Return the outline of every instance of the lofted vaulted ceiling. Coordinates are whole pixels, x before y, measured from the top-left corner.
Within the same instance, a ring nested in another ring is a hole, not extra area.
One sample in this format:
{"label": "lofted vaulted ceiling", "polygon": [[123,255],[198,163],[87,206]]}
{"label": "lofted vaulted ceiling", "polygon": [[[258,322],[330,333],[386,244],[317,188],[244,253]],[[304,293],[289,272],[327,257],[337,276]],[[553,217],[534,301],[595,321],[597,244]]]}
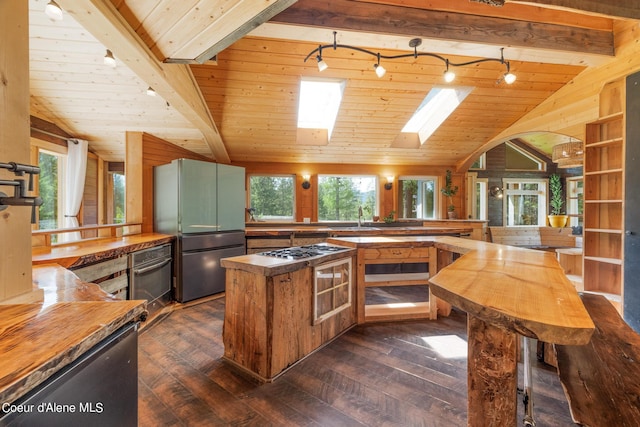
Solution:
{"label": "lofted vaulted ceiling", "polygon": [[[586,68],[601,64],[613,56],[613,30],[616,19],[640,19],[639,6],[623,1],[606,5],[570,0],[511,1],[500,7],[464,0],[331,0],[263,0],[57,0],[65,11],[64,21],[52,22],[42,12],[48,0],[30,0],[31,114],[57,124],[69,134],[90,140],[90,149],[109,161],[124,160],[125,131],[144,131],[220,161],[422,164],[453,165],[489,142]],[[438,53],[457,63],[485,57],[499,58],[501,48],[518,80],[511,86],[501,81],[504,65],[491,62],[456,69],[455,84],[476,88],[425,144],[399,144],[395,139],[430,89],[443,83],[444,64],[435,59],[422,57],[382,62],[388,73],[379,79],[372,70],[376,59],[355,51],[326,49],[322,53],[330,68],[320,74],[314,60],[302,61],[317,45],[333,43],[333,31],[337,31],[337,41],[390,55],[412,52],[408,40],[417,37],[424,39],[419,51]],[[299,82],[303,78],[324,77],[346,80],[345,94],[330,142],[303,145],[296,140]],[[554,141],[535,133],[528,142],[548,154]],[[102,57],[108,47],[120,64],[114,69],[103,66]],[[151,85],[160,96],[152,98],[144,92]]]}

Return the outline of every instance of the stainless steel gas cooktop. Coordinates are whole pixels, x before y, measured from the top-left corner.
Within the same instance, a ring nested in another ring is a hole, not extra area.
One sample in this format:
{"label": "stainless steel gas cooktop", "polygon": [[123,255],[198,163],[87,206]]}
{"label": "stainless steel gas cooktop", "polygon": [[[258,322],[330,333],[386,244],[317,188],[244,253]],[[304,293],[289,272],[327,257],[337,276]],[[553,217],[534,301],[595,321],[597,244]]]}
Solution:
{"label": "stainless steel gas cooktop", "polygon": [[302,259],[338,252],[349,250],[348,248],[337,246],[332,246],[317,244],[313,245],[307,245],[303,246],[280,249],[258,253],[258,255],[268,256],[286,259]]}

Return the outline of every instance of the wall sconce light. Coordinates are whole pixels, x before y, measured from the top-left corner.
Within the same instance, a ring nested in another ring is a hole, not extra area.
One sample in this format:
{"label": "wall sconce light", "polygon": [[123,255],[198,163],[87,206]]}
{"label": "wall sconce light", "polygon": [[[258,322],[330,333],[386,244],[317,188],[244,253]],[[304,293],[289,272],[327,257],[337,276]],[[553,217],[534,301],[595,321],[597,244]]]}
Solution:
{"label": "wall sconce light", "polygon": [[156,93],[154,89],[150,86],[149,86],[146,91],[146,93],[148,96],[152,96],[155,97],[156,95]]}
{"label": "wall sconce light", "polygon": [[384,188],[387,190],[391,190],[392,188],[394,177],[395,176],[389,176],[387,177],[387,181],[384,185]]}
{"label": "wall sconce light", "polygon": [[311,185],[310,182],[310,175],[304,174],[306,175],[302,175],[303,179],[302,186],[303,189],[309,189]]}
{"label": "wall sconce light", "polygon": [[491,197],[501,199],[503,196],[503,189],[497,186],[491,186],[489,190],[489,194]]}
{"label": "wall sconce light", "polygon": [[116,66],[116,61],[112,53],[108,48],[104,57],[104,64],[109,66],[110,67],[115,68]]}

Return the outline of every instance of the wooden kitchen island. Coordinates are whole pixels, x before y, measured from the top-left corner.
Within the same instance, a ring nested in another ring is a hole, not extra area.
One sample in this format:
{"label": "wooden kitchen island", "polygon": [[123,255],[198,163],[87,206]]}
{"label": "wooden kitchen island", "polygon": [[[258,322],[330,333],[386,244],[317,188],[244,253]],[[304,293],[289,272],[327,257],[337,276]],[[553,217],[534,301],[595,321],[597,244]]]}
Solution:
{"label": "wooden kitchen island", "polygon": [[[564,274],[553,253],[445,236],[366,236],[349,238],[332,238],[327,242],[357,248],[358,293],[357,306],[364,319],[368,318],[364,301],[364,288],[380,284],[365,275],[365,264],[380,262],[429,262],[429,303],[421,308],[426,317],[434,318],[434,295],[468,313],[468,426],[516,426],[517,400],[517,349],[520,336],[538,339],[545,342],[572,345],[587,344],[594,331],[594,325],[572,284]],[[396,277],[393,281],[411,284],[410,277]],[[387,320],[404,318],[394,314],[390,307]]]}
{"label": "wooden kitchen island", "polygon": [[468,425],[477,427],[517,425],[517,404],[518,366],[517,349],[521,336],[538,339],[545,342],[569,345],[583,345],[588,343],[595,328],[592,320],[573,286],[564,274],[553,253],[480,242],[460,242],[458,238],[436,238],[435,246],[440,250],[465,254],[429,279],[432,293],[468,313]]}
{"label": "wooden kitchen island", "polygon": [[342,251],[309,258],[293,260],[254,254],[222,259],[221,263],[226,269],[225,314],[223,331],[224,359],[262,381],[271,382],[289,367],[332,340],[356,324],[355,305],[355,286],[352,278],[355,250],[343,247]]}

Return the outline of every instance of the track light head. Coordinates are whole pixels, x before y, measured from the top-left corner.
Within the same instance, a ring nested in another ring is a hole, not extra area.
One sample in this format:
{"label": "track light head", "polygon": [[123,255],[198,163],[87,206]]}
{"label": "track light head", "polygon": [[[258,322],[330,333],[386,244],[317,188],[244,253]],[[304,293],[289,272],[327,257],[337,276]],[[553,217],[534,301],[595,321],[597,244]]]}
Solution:
{"label": "track light head", "polygon": [[45,14],[50,18],[55,21],[59,21],[63,20],[63,13],[61,8],[54,0],[50,0],[46,6],[45,7]]}
{"label": "track light head", "polygon": [[112,53],[108,48],[104,57],[104,64],[114,68],[116,67],[116,61]]}
{"label": "track light head", "polygon": [[317,59],[317,62],[318,70],[321,72],[327,69],[328,68],[328,64],[322,59],[321,55],[318,55],[316,59]]}
{"label": "track light head", "polygon": [[374,64],[374,69],[376,74],[378,78],[382,78],[386,73],[386,69],[380,64],[380,53],[378,53],[378,60],[377,64]]}

